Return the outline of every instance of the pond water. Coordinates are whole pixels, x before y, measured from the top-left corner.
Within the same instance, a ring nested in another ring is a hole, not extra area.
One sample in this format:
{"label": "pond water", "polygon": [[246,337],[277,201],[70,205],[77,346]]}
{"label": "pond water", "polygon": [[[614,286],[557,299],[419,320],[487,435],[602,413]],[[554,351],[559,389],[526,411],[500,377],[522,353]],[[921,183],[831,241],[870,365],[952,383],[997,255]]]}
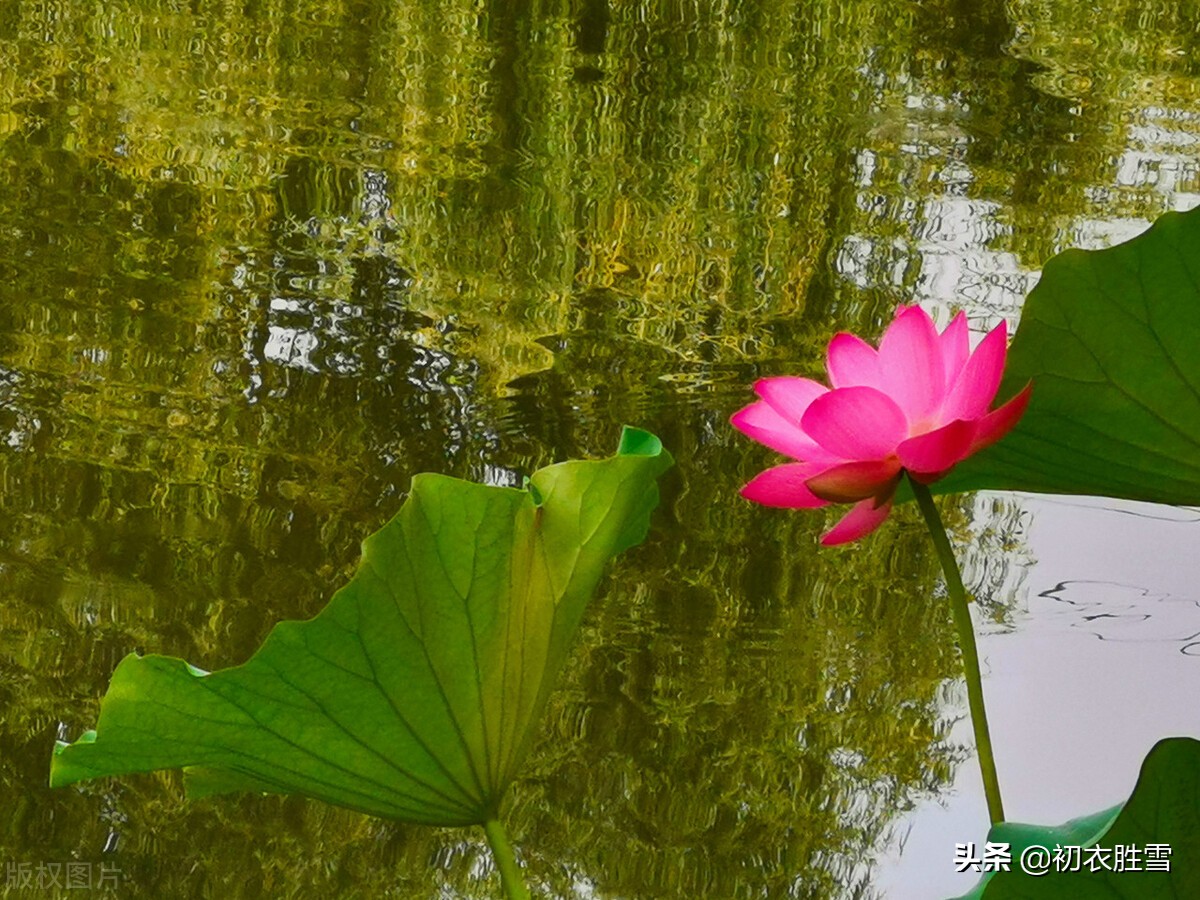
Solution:
{"label": "pond water", "polygon": [[[0,6],[0,701],[0,807],[13,812],[0,837],[9,897],[56,894],[15,884],[13,873],[77,861],[120,876],[120,897],[491,897],[499,887],[480,833],[388,824],[298,798],[239,796],[184,803],[176,774],[46,788],[51,744],[91,727],[114,665],[130,651],[176,654],[207,670],[246,660],[278,619],[311,617],[354,569],[360,540],[394,515],[415,472],[434,471],[505,485],[556,459],[610,454],[624,422],[654,430],[676,457],[649,540],[617,562],[593,607],[505,817],[532,882],[546,897],[940,897],[970,887],[953,873],[954,843],[983,839],[987,827],[948,612],[928,542],[913,510],[902,509],[872,538],[846,549],[818,550],[824,516],[751,507],[736,490],[772,458],[727,426],[759,375],[821,373],[825,343],[840,329],[877,336],[899,303],[918,302],[943,323],[965,308],[978,334],[1018,314],[1047,257],[1068,246],[1099,247],[1135,234],[1159,213],[1200,203],[1200,15],[1190,5],[1114,0],[1102,16],[1076,0],[691,3],[587,0],[522,8],[484,0],[60,3]],[[1200,689],[1196,513],[1106,501],[980,494],[945,506],[975,594],[993,736],[1011,818],[1055,823],[1120,801],[1155,739],[1196,732],[1180,701]]]}

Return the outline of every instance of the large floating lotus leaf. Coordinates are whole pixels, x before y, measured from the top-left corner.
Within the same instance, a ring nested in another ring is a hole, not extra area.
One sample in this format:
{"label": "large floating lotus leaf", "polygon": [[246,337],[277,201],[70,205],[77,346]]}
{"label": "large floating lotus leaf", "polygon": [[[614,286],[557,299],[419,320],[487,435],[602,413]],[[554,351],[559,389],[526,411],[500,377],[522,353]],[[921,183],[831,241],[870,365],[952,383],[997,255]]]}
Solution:
{"label": "large floating lotus leaf", "polygon": [[[1009,871],[989,874],[963,900],[1142,900],[1200,897],[1200,741],[1188,738],[1168,738],[1155,745],[1146,758],[1133,793],[1123,807],[1118,807],[1058,826],[1036,826],[1005,822],[992,828],[987,841],[1011,844],[1012,867]],[[1022,873],[1019,861],[1023,849],[1034,846],[1046,847],[1052,854],[1056,846],[1106,849],[1106,854],[1081,850],[1078,871],[1057,871],[1053,862],[1044,876]],[[1152,870],[1162,862],[1150,862],[1149,845],[1169,845],[1169,872]],[[1132,870],[1128,849],[1117,851],[1117,846],[1137,848],[1137,870]],[[1118,871],[1117,852],[1122,853],[1122,871]]]}
{"label": "large floating lotus leaf", "polygon": [[395,820],[446,825],[481,823],[492,817],[517,771],[576,629],[608,560],[644,538],[658,498],[656,479],[672,462],[653,434],[626,429],[617,456],[603,461],[571,461],[539,470],[525,490],[479,485],[429,473],[414,477],[411,494],[395,518],[365,541],[358,572],[315,619],[280,623],[246,664],[208,674],[172,657],[128,655],[118,666],[101,707],[97,730],[54,750],[51,785],[110,775],[184,767],[192,796],[235,789],[301,794]]}
{"label": "large floating lotus leaf", "polygon": [[1068,250],[1047,262],[1042,278],[1027,299],[1010,352],[1000,398],[1010,397],[1032,379],[1034,386],[1029,408],[1015,429],[995,446],[967,461],[935,488],[942,493],[985,488],[1102,495],[1183,505],[1200,504],[1200,210],[1163,215],[1147,232],[1128,242],[1100,251]]}

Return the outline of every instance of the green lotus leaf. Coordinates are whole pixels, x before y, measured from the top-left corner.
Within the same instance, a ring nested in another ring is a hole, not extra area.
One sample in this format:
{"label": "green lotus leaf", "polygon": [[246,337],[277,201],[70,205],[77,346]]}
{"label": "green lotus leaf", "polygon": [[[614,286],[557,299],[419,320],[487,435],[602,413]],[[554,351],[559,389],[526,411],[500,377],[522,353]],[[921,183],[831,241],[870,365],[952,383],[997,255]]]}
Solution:
{"label": "green lotus leaf", "polygon": [[1147,232],[1123,244],[1099,251],[1069,250],[1047,261],[1041,280],[1028,297],[1010,352],[1000,398],[1010,397],[1031,380],[1034,386],[1029,409],[1013,431],[996,445],[964,463],[935,487],[941,494],[980,488],[1109,496],[1182,505],[1200,504],[1200,211],[1163,214]]}
{"label": "green lotus leaf", "polygon": [[400,513],[365,541],[357,573],[313,620],[280,622],[247,663],[208,674],[172,657],[129,655],[119,664],[102,704],[97,729],[53,751],[51,785],[64,785],[90,778],[183,767],[190,796],[241,789],[298,794],[399,821],[444,825],[482,824],[495,816],[505,790],[514,779],[586,607],[610,558],[644,539],[658,498],[656,480],[673,462],[656,437],[626,428],[617,455],[603,461],[570,461],[538,470],[524,489],[485,486],[438,475],[417,475]]}
{"label": "green lotus leaf", "polygon": [[[1200,741],[1189,738],[1170,738],[1157,742],[1145,760],[1132,794],[1126,804],[1056,826],[1039,826],[1005,822],[991,828],[987,841],[1010,844],[1011,870],[988,873],[972,891],[959,900],[1107,900],[1200,897]],[[1048,871],[1038,876],[1021,871],[1021,852],[1030,847],[1045,848],[1050,853]],[[1076,858],[1068,850],[1054,863],[1055,847],[1082,847]],[[1153,846],[1171,848],[1167,851],[1146,849]]]}

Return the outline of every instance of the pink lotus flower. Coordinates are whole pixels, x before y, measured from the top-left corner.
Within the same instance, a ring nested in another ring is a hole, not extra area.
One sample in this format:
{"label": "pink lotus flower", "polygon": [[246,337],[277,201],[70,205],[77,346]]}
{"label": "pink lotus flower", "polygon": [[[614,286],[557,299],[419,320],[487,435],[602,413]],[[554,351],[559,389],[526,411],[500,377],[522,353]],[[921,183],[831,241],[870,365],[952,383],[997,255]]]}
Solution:
{"label": "pink lotus flower", "polygon": [[751,438],[797,460],[765,470],[743,487],[742,496],[764,505],[789,508],[819,508],[835,502],[856,504],[821,540],[827,546],[854,541],[874,531],[889,515],[895,491],[904,472],[925,485],[938,480],[964,459],[1002,438],[1018,422],[1028,403],[1031,385],[996,410],[989,410],[1000,384],[1007,351],[1007,331],[1003,322],[970,351],[966,316],[960,312],[941,334],[921,307],[901,307],[876,349],[854,335],[839,332],[830,342],[826,362],[831,388],[807,378],[783,376],[758,380],[754,389],[761,399],[732,415],[731,424]]}

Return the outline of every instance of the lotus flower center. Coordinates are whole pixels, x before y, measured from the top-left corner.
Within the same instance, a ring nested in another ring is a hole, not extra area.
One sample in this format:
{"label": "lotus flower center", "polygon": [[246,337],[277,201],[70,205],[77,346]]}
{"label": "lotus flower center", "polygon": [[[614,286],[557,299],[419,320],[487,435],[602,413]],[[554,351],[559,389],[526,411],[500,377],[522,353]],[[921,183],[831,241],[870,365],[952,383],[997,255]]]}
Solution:
{"label": "lotus flower center", "polygon": [[910,426],[908,434],[912,437],[923,435],[940,427],[935,419],[925,418]]}

